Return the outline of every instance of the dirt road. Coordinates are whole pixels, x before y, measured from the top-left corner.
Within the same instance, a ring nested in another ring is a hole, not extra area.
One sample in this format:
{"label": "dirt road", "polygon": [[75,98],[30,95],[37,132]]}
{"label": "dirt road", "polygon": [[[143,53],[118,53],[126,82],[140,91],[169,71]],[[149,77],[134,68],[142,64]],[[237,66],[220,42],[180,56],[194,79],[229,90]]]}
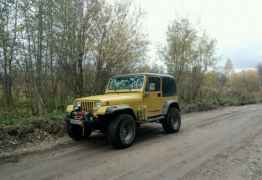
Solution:
{"label": "dirt road", "polygon": [[0,165],[0,180],[19,179],[27,179],[31,180],[40,179],[70,179],[74,180],[81,179],[88,180],[117,179],[121,180],[128,179],[132,180],[147,179],[153,180],[160,179],[234,179],[238,180],[245,179],[262,179],[262,105],[248,105],[250,106],[232,107],[207,112],[187,114],[183,116],[183,124],[182,131],[177,134],[166,135],[159,124],[142,126],[138,131],[138,136],[135,143],[131,148],[123,150],[114,150],[107,143],[104,137],[100,134],[93,135],[89,141],[64,145],[53,150],[43,153],[25,156],[15,163],[6,163]]}

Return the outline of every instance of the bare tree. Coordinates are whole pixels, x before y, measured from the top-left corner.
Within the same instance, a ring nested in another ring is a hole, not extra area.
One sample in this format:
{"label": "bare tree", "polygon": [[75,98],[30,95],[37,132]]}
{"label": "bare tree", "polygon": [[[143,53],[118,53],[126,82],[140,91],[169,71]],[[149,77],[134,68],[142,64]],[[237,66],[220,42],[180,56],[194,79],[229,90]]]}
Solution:
{"label": "bare tree", "polygon": [[259,83],[261,89],[262,87],[262,63],[259,63],[257,66],[257,71],[259,79]]}
{"label": "bare tree", "polygon": [[1,3],[0,16],[0,37],[1,49],[0,54],[2,54],[0,57],[2,63],[1,63],[3,67],[3,74],[1,74],[1,79],[3,84],[4,90],[4,97],[7,107],[11,106],[13,103],[12,86],[13,76],[12,71],[13,73],[12,67],[15,56],[16,49],[17,33],[18,10],[18,1],[16,0],[12,2],[8,1],[4,1]]}
{"label": "bare tree", "polygon": [[0,77],[0,81],[3,88],[3,97],[5,104],[9,106],[13,105],[13,93],[17,97],[23,97],[16,99],[16,104],[19,102],[28,103],[27,107],[31,107],[31,112],[36,115],[46,113],[50,111],[63,109],[67,101],[71,101],[73,97],[93,94],[102,92],[108,77],[116,73],[121,73],[133,71],[143,59],[145,55],[147,42],[146,38],[139,28],[140,26],[141,13],[131,7],[130,2],[109,3],[103,0],[74,0],[70,1],[66,0],[16,0],[12,1],[4,0],[0,4]]}
{"label": "bare tree", "polygon": [[199,33],[190,23],[187,19],[180,19],[176,20],[169,26],[167,34],[167,46],[160,51],[160,55],[166,63],[168,72],[176,77],[178,86],[178,90],[180,98],[186,101],[190,102],[198,98],[200,94],[200,89],[203,80],[204,74],[210,66],[214,65],[216,60],[215,55],[215,40],[211,39],[204,33],[200,36]]}

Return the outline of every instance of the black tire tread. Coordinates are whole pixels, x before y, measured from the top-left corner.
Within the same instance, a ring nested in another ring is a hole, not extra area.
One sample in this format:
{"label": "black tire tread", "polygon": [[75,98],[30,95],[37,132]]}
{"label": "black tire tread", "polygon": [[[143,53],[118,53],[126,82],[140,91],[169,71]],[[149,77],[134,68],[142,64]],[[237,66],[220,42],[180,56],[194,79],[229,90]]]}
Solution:
{"label": "black tire tread", "polygon": [[113,147],[119,149],[126,148],[132,145],[134,141],[131,143],[127,145],[122,143],[120,139],[119,132],[119,128],[121,121],[125,120],[126,119],[133,120],[135,124],[135,120],[134,119],[131,115],[127,114],[120,114],[113,118],[112,119],[108,127],[107,136],[109,141]]}
{"label": "black tire tread", "polygon": [[67,132],[70,138],[71,138],[76,141],[79,141],[90,136],[92,132],[92,130],[88,128],[85,128],[84,134],[85,133],[83,137],[82,133],[82,129],[81,129],[82,127],[76,125],[72,125],[68,123],[66,125]]}
{"label": "black tire tread", "polygon": [[[181,124],[181,118],[180,113],[178,109],[174,107],[170,107],[168,111],[167,116],[166,116],[164,120],[163,118],[162,125],[162,126],[166,133],[175,133],[179,132]],[[179,125],[178,129],[174,129],[169,120],[169,116],[174,115],[175,113],[178,117],[178,120],[177,118]]]}

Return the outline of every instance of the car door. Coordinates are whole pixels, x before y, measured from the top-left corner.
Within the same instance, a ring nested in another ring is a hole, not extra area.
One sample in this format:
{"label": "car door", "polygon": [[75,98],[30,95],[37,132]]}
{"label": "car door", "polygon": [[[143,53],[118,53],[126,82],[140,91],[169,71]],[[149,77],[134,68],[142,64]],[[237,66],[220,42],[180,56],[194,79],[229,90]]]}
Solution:
{"label": "car door", "polygon": [[147,77],[146,84],[144,99],[143,100],[144,106],[146,110],[146,114],[147,118],[150,117],[157,116],[161,114],[161,110],[163,103],[162,104],[161,91],[161,80],[159,77],[155,77],[151,76],[153,77]]}

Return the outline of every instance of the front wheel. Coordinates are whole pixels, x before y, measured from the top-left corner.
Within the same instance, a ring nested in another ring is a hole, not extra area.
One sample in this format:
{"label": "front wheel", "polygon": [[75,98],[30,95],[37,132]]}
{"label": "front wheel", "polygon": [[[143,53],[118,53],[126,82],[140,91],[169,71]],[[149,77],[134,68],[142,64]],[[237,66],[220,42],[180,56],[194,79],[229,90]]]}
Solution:
{"label": "front wheel", "polygon": [[114,148],[120,148],[118,149],[125,148],[126,148],[132,145],[135,139],[136,133],[136,123],[134,119],[131,115],[127,114],[121,114],[117,116],[110,122],[110,123],[108,127],[108,139]]}
{"label": "front wheel", "polygon": [[165,133],[174,133],[179,132],[181,125],[181,118],[180,113],[177,108],[171,107],[168,112],[168,113],[164,120],[163,118],[162,125],[163,129],[167,132]]}
{"label": "front wheel", "polygon": [[90,136],[92,132],[92,130],[91,129],[86,127],[86,128],[83,129],[83,127],[77,125],[69,124],[71,123],[66,123],[66,126],[67,132],[70,138],[71,137],[73,140],[77,141],[81,140]]}

